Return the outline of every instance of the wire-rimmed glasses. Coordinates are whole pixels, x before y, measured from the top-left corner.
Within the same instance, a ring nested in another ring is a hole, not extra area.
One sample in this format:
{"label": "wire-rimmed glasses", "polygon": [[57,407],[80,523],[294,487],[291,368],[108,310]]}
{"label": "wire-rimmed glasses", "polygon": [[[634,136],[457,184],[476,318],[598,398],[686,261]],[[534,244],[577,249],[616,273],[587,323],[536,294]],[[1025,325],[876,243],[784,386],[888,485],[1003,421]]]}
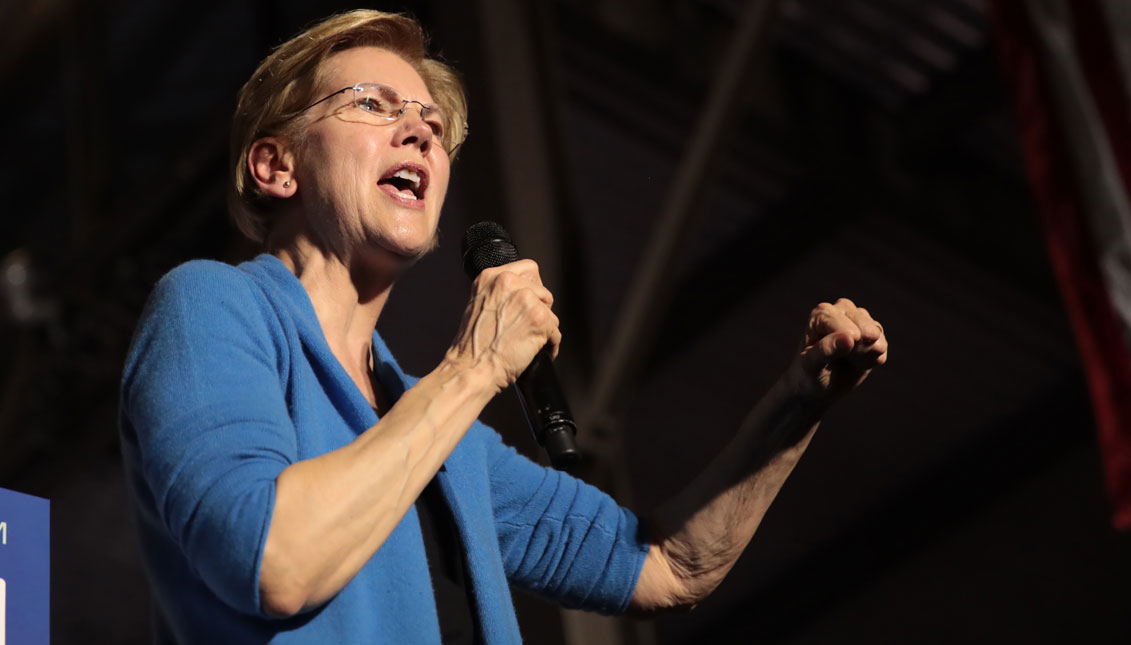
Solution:
{"label": "wire-rimmed glasses", "polygon": [[426,123],[449,156],[453,156],[467,135],[468,129],[465,123],[460,137],[446,131],[447,118],[442,108],[415,100],[404,99],[396,89],[377,83],[359,83],[336,91],[303,108],[299,114],[340,94],[352,92],[352,104],[374,118],[389,123],[397,121],[405,112],[411,103],[419,106],[422,120]]}

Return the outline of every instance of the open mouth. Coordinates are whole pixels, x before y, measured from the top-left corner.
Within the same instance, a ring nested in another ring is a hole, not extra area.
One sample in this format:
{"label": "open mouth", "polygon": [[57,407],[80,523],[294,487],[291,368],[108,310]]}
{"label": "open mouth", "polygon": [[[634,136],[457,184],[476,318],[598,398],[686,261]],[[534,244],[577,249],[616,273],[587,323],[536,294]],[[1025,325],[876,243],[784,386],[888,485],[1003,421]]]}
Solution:
{"label": "open mouth", "polygon": [[405,163],[397,164],[388,169],[380,179],[377,184],[392,187],[396,195],[402,198],[412,200],[423,200],[428,183],[428,175],[426,169],[421,164]]}

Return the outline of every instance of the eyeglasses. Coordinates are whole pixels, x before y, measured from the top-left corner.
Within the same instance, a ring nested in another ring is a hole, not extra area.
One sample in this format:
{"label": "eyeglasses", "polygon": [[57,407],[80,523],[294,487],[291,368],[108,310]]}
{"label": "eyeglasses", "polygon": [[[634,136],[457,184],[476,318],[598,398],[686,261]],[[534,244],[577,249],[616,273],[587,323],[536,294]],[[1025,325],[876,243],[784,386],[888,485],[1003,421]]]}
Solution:
{"label": "eyeglasses", "polygon": [[380,120],[382,125],[394,122],[401,118],[411,103],[419,106],[421,118],[431,130],[449,156],[453,156],[467,136],[468,128],[466,123],[458,137],[453,133],[446,132],[445,128],[448,121],[446,113],[440,107],[426,104],[422,102],[402,98],[398,91],[390,87],[376,83],[360,83],[353,86],[343,88],[330,94],[299,110],[297,115],[340,94],[352,92],[352,104],[363,111],[372,118]]}

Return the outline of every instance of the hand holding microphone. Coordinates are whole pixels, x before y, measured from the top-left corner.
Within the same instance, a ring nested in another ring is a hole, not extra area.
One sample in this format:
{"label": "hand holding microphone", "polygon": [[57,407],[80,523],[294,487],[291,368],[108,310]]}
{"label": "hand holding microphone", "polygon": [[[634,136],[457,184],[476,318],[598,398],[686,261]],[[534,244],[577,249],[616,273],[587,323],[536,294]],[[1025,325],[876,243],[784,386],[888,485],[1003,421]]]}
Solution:
{"label": "hand holding microphone", "polygon": [[482,222],[467,229],[463,242],[464,269],[475,282],[475,289],[456,343],[451,350],[477,361],[488,360],[497,366],[500,377],[499,388],[514,383],[532,432],[537,442],[547,450],[552,464],[557,468],[567,468],[580,462],[580,453],[573,442],[576,428],[553,369],[552,361],[561,338],[557,318],[550,309],[553,301],[552,295],[541,283],[536,263],[520,259],[504,228],[493,222]]}

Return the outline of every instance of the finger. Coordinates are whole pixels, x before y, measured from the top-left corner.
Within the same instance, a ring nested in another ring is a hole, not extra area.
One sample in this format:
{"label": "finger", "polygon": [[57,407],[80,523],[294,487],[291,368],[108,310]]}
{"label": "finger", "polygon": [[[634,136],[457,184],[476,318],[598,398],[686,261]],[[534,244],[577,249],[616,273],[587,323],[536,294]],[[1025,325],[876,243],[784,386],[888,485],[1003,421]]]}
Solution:
{"label": "finger", "polygon": [[506,271],[512,272],[537,284],[542,285],[539,268],[536,262],[530,259],[522,259],[503,265],[500,268]]}
{"label": "finger", "polygon": [[509,293],[506,300],[519,305],[515,312],[521,312],[522,316],[530,319],[539,327],[547,326],[549,322],[549,317],[554,315],[547,305],[533,287],[524,287],[515,289]]}
{"label": "finger", "polygon": [[531,310],[537,308],[545,308],[548,312],[553,304],[553,297],[551,292],[544,287],[527,283],[515,275],[513,278],[503,280],[509,283],[503,288],[502,301],[508,301],[513,300],[523,305],[523,310]]}
{"label": "finger", "polygon": [[[528,290],[529,281],[508,270],[501,270],[488,277],[489,281],[486,286],[486,296],[488,300],[500,304],[506,303],[514,300],[516,295]],[[523,302],[522,298],[514,302]]]}
{"label": "finger", "polygon": [[821,303],[811,312],[807,335],[807,344],[812,344],[830,334],[845,333],[854,341],[861,339],[861,332],[859,328],[846,314],[843,307],[839,307],[828,303]]}
{"label": "finger", "polygon": [[478,293],[487,292],[507,291],[518,276],[512,272],[506,269],[507,265],[503,265],[496,267],[489,267],[482,270],[473,282],[473,290]]}
{"label": "finger", "polygon": [[548,307],[552,307],[554,300],[552,292],[541,284],[528,287],[534,294],[538,296],[539,300]]}
{"label": "finger", "polygon": [[550,349],[551,358],[556,358],[559,352],[560,346],[562,339],[562,335],[559,329],[556,326],[548,341],[548,346]]}
{"label": "finger", "polygon": [[886,336],[881,336],[878,340],[871,344],[868,353],[877,358],[888,353],[889,345]]}
{"label": "finger", "polygon": [[556,357],[561,340],[560,320],[549,308],[543,305],[538,301],[530,312],[531,320],[539,334],[545,338],[544,348],[550,352],[551,357]]}
{"label": "finger", "polygon": [[875,367],[886,363],[888,355],[888,344],[886,338],[881,337],[880,339],[870,344],[863,341],[857,344],[849,358],[849,362],[857,369],[863,371],[868,371]]}
{"label": "finger", "polygon": [[536,291],[544,288],[536,287],[534,288],[525,288],[514,292],[511,297],[511,301],[518,305],[516,312],[520,312],[520,316],[527,321],[531,329],[544,338],[548,340],[558,328],[560,322],[547,303],[544,302]]}
{"label": "finger", "polygon": [[835,332],[826,335],[803,351],[801,357],[802,363],[808,372],[815,373],[833,361],[849,356],[856,344],[855,339],[846,332]]}
{"label": "finger", "polygon": [[874,343],[880,339],[883,335],[882,327],[876,322],[865,308],[859,307],[845,309],[845,315],[857,325],[861,332],[861,339],[868,344]]}
{"label": "finger", "polygon": [[502,274],[510,273],[524,278],[534,283],[541,284],[540,272],[536,263],[532,260],[527,259],[523,259],[512,262],[496,266],[484,268],[476,277],[475,282],[481,282],[485,284],[493,282]]}
{"label": "finger", "polygon": [[530,289],[548,306],[552,306],[554,299],[552,293],[538,281],[536,270],[533,274],[528,271],[521,273],[511,270],[515,263],[494,268],[493,272],[484,279],[490,280],[491,289],[496,289],[503,293],[511,292],[523,289]]}

